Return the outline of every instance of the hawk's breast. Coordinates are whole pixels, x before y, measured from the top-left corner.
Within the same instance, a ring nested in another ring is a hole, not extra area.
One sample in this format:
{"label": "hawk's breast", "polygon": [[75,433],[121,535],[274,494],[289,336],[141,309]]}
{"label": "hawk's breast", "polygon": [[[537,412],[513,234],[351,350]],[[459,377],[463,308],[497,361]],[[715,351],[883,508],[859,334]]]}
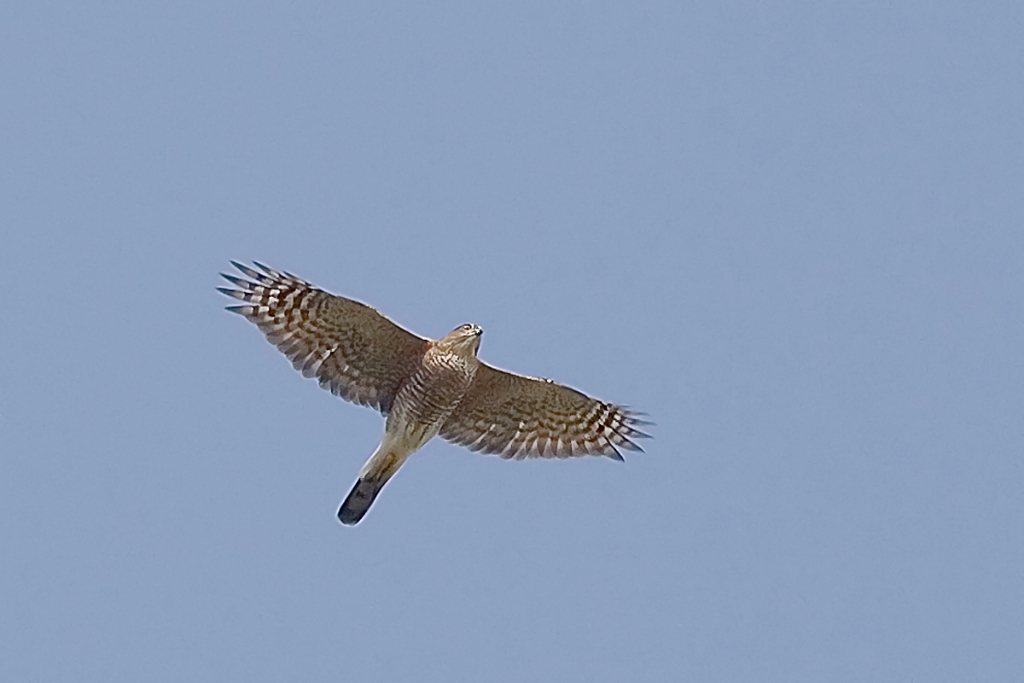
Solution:
{"label": "hawk's breast", "polygon": [[433,436],[466,394],[473,380],[476,368],[475,358],[470,360],[446,350],[431,347],[424,355],[420,368],[412,374],[399,390],[388,418],[389,428],[393,420],[426,429]]}

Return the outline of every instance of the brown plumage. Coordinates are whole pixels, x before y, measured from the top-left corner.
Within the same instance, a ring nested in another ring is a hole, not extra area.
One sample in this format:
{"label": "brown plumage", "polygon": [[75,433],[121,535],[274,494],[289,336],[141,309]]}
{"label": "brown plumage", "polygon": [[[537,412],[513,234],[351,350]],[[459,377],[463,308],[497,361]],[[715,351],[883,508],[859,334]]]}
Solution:
{"label": "brown plumage", "polygon": [[622,460],[619,449],[641,451],[633,440],[649,436],[636,428],[647,423],[625,407],[599,401],[555,382],[500,370],[476,359],[482,331],[477,325],[463,325],[436,342],[410,333],[367,305],[322,291],[297,277],[255,264],[262,272],[232,262],[249,280],[221,274],[240,289],[218,288],[223,293],[247,303],[228,308],[252,321],[304,376],[317,378],[321,386],[350,401],[378,409],[387,419],[382,442],[360,471],[359,479],[337,513],[345,524],[358,523],[384,485],[409,456],[436,435],[475,451],[497,454],[504,458],[569,457],[596,454]]}

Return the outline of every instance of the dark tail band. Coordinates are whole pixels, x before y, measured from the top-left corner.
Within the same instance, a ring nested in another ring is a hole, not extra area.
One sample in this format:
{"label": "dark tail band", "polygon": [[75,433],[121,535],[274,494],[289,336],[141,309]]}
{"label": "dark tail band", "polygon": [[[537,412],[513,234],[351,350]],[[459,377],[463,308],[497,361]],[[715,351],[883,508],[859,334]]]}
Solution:
{"label": "dark tail band", "polygon": [[354,525],[362,519],[383,487],[385,482],[374,480],[360,479],[355,484],[338,511],[338,517],[341,523],[348,525]]}

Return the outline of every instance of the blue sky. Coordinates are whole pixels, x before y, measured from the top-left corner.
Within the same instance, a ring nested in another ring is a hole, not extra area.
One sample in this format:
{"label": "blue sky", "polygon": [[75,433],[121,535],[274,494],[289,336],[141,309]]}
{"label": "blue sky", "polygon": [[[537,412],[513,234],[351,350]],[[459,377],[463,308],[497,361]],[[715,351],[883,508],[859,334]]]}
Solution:
{"label": "blue sky", "polygon": [[[421,681],[1019,681],[1024,675],[1024,422],[1024,116],[1024,10],[1016,3],[231,3],[9,2],[0,30],[0,257],[5,279],[0,339],[0,680],[18,681],[416,680]],[[359,527],[342,528],[334,514],[384,427],[379,415],[335,398],[298,374],[214,289],[229,260],[258,260],[374,306],[416,333],[436,337],[467,321],[485,328],[480,357],[497,366],[546,377],[649,413],[657,423],[644,454],[550,462],[502,462],[434,440],[403,467]]]}

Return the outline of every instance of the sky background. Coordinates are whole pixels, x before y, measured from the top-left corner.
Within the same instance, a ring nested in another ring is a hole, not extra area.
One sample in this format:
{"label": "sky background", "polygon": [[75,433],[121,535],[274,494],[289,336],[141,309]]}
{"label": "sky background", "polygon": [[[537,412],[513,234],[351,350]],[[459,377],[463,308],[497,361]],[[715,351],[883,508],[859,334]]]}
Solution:
{"label": "sky background", "polygon": [[[822,3],[266,2],[12,2],[0,23],[0,531],[0,681],[1020,681],[1024,674],[1024,10],[1022,3],[878,2]],[[500,367],[547,377],[650,414],[655,438],[621,464],[605,458],[507,463],[434,440],[410,460],[357,528],[339,526],[334,513],[384,428],[380,415],[337,399],[302,377],[215,290],[229,260],[258,260],[374,306],[412,331],[434,338],[467,321],[485,328],[480,358]]]}

